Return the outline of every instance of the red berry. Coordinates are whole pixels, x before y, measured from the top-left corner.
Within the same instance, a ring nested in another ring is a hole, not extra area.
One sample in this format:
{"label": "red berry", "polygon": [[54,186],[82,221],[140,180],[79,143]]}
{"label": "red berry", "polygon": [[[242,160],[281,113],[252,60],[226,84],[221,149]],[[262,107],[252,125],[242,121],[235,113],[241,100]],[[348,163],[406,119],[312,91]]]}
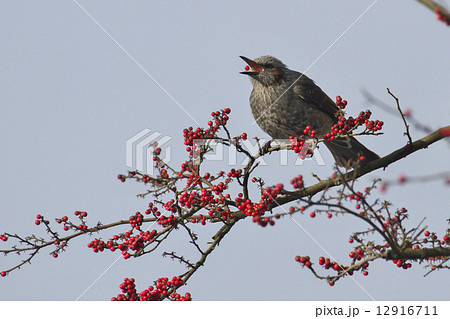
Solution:
{"label": "red berry", "polygon": [[246,72],[247,70],[248,72],[250,68],[247,64],[245,67]]}
{"label": "red berry", "polygon": [[317,215],[316,214],[315,212],[311,212],[310,215],[311,218],[313,218]]}
{"label": "red berry", "polygon": [[3,270],[0,274],[0,276],[5,277],[6,276],[6,272],[4,271]]}
{"label": "red berry", "polygon": [[450,136],[450,129],[446,127],[442,128],[441,128],[439,132],[442,137],[446,137]]}
{"label": "red berry", "polygon": [[406,182],[407,178],[405,175],[401,174],[400,176],[399,174],[398,180],[401,184],[402,183]]}

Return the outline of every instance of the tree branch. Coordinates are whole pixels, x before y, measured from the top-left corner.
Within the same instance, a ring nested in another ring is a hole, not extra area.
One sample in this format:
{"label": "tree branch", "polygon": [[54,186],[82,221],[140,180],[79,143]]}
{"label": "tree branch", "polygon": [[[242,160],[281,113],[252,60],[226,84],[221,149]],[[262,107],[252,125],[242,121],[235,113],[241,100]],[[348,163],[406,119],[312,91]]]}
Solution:
{"label": "tree branch", "polygon": [[432,0],[416,0],[424,5],[442,17],[443,18],[439,19],[447,23],[447,26],[450,22],[450,14],[448,10],[444,7]]}
{"label": "tree branch", "polygon": [[349,181],[365,175],[380,168],[386,168],[391,164],[419,150],[427,148],[430,145],[448,136],[446,132],[450,131],[450,125],[439,129],[428,135],[408,145],[398,149],[395,151],[375,161],[366,163],[363,165],[341,176],[336,177],[321,181],[309,187],[282,195],[277,197],[277,201],[269,205],[269,210],[282,205],[307,196],[312,196],[323,190],[341,185],[344,180]]}
{"label": "tree branch", "polygon": [[392,250],[388,250],[383,257],[387,260],[404,259],[416,259],[425,260],[431,257],[446,256],[450,256],[450,248],[438,247],[426,249],[406,249],[396,252]]}

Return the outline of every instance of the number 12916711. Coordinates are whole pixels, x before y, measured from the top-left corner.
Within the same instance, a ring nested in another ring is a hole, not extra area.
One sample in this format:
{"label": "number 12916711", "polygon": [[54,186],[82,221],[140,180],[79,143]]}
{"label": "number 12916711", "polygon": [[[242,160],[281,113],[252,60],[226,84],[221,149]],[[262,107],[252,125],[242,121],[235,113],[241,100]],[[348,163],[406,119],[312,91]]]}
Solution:
{"label": "number 12916711", "polygon": [[377,315],[394,315],[392,316],[399,315],[411,315],[409,316],[417,315],[434,316],[438,315],[436,306],[399,306],[377,306]]}

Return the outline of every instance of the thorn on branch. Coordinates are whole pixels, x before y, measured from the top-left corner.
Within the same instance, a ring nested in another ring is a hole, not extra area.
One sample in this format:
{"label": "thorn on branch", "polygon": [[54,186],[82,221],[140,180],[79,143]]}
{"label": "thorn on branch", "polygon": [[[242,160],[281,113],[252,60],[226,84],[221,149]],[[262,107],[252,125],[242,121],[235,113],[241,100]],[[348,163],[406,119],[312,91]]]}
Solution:
{"label": "thorn on branch", "polygon": [[172,260],[177,260],[181,263],[183,263],[185,264],[187,268],[191,268],[191,269],[195,267],[195,265],[190,262],[190,261],[186,259],[182,256],[175,255],[177,254],[173,251],[169,253],[167,252],[163,252],[162,256],[165,257],[169,256]]}

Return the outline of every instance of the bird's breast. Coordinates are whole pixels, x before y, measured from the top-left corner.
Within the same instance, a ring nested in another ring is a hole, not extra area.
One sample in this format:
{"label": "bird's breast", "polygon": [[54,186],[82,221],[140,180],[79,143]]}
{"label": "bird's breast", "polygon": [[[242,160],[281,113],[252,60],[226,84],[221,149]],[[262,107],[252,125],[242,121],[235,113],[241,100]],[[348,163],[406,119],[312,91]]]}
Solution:
{"label": "bird's breast", "polygon": [[318,134],[325,134],[332,125],[331,119],[325,114],[319,111],[313,106],[307,103],[293,92],[288,86],[286,87],[273,87],[261,88],[255,87],[250,97],[250,103],[253,115],[258,125],[274,139],[289,139],[290,136],[301,136],[306,126],[310,126],[317,131]]}
{"label": "bird's breast", "polygon": [[283,139],[284,138],[289,138],[291,124],[289,124],[290,120],[290,116],[289,112],[290,106],[288,95],[286,89],[278,87],[268,87],[263,89],[254,89],[250,97],[250,104],[254,118],[260,127],[273,138]]}

